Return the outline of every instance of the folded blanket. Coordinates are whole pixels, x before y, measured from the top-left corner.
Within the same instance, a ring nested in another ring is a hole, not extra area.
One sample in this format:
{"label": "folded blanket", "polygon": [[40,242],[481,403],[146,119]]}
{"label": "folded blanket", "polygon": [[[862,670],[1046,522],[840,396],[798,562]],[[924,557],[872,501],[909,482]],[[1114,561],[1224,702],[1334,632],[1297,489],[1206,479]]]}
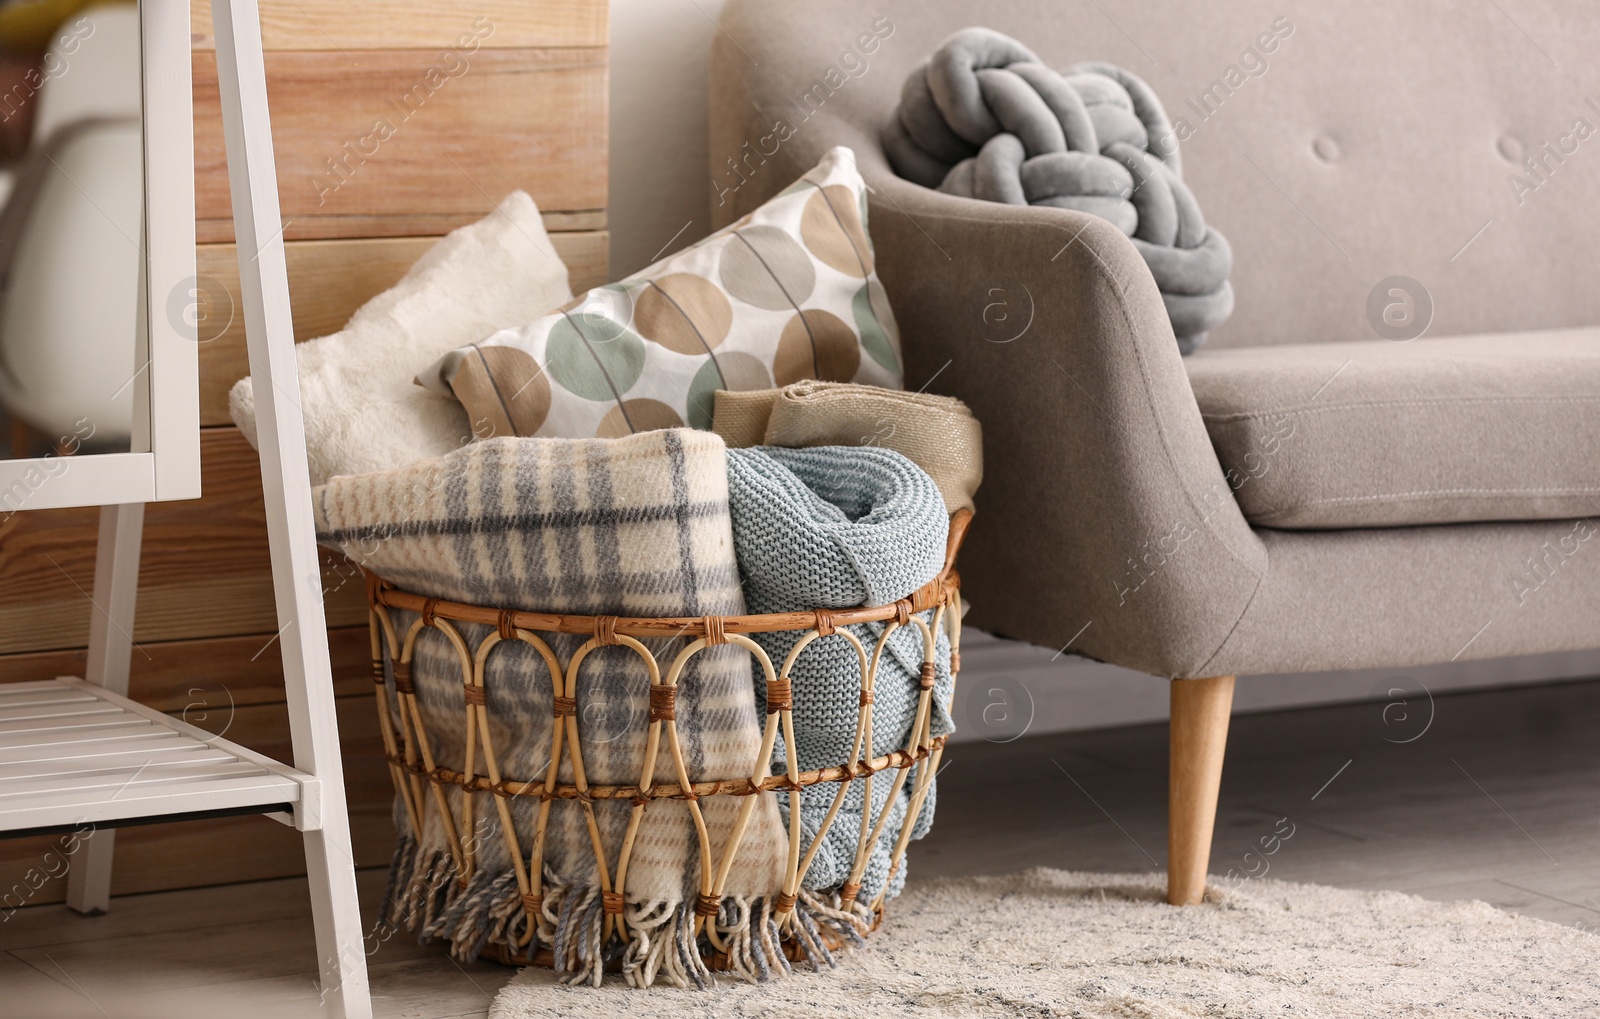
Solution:
{"label": "folded blanket", "polygon": [[[480,605],[584,614],[687,616],[744,613],[732,539],[723,441],[714,434],[681,429],[648,432],[614,440],[492,439],[402,469],[333,479],[315,492],[318,539],[407,591]],[[516,942],[526,923],[492,795],[478,795],[462,830],[478,833],[479,864],[467,888],[457,886],[445,825],[430,808],[419,839],[402,836],[392,871],[394,919],[421,917],[421,934],[451,939],[459,956],[472,957],[490,940]],[[704,983],[709,977],[695,948],[693,902],[700,885],[698,843],[685,802],[657,799],[645,811],[626,879],[625,919],[630,937],[621,962],[630,982]],[[692,781],[747,778],[760,751],[762,727],[747,651],[719,646],[695,655],[681,681],[675,721]],[[601,945],[602,906],[593,851],[579,802],[559,799],[552,804],[544,861],[548,880],[537,946],[552,946],[565,980],[598,982],[606,956],[625,949]],[[593,785],[637,782],[647,731],[649,677],[638,655],[624,647],[605,647],[588,657],[578,680],[577,705],[586,775]],[[485,684],[501,772],[524,781],[542,778],[549,762],[552,713],[550,677],[533,647],[507,640],[488,655]],[[771,936],[738,937],[782,886],[787,842],[774,794],[762,794],[734,861],[719,922],[749,958],[734,959],[737,969],[756,976],[788,968]],[[462,672],[446,636],[426,628],[418,638],[411,674],[437,761],[459,770],[464,759]],[[630,808],[628,801],[599,800],[594,805],[612,876]],[[719,859],[741,800],[721,795],[700,802]],[[531,847],[537,797],[511,801],[522,852]],[[542,634],[564,665],[585,637]],[[687,638],[645,641],[660,662],[669,662]],[[457,623],[471,649],[491,628]],[[675,783],[670,755],[661,754],[654,778]],[[403,634],[417,616],[395,611],[395,623]],[[451,787],[448,800],[459,819],[462,790]],[[558,778],[572,782],[570,762],[562,761]]]}
{"label": "folded blanket", "polygon": [[944,499],[948,513],[973,508],[973,496],[983,478],[981,427],[966,405],[956,398],[849,383],[832,383],[807,380],[780,389],[716,393],[713,426],[731,448],[758,445],[804,447],[831,445],[880,446],[903,454],[931,476]]}
{"label": "folded blanket", "polygon": [[[749,611],[762,613],[886,604],[904,597],[935,577],[943,565],[948,525],[945,504],[931,478],[901,453],[870,446],[830,446],[805,449],[766,447],[728,450],[728,482],[733,531]],[[846,639],[830,636],[813,642],[798,656],[791,673],[797,760],[802,771],[848,762],[859,714],[860,669],[854,650]],[[853,781],[802,885],[810,889],[832,889],[845,882],[857,851],[862,811],[870,809],[873,822],[888,808],[890,817],[861,880],[861,898],[869,902],[881,889],[897,895],[907,874],[904,865],[890,878],[889,860],[911,802],[912,779],[889,804],[892,776],[887,773],[872,783],[873,803],[865,803],[864,782]],[[913,623],[892,633],[876,678],[871,737],[875,755],[906,747],[916,712],[924,641]],[[932,733],[939,736],[955,729],[947,709],[953,690],[948,641],[941,628],[936,643],[937,665]],[[806,787],[801,807],[804,848],[808,850],[837,792],[837,782]],[[793,633],[752,634],[779,666],[794,643]],[[887,623],[845,626],[871,651]],[[935,798],[931,787],[912,830],[919,839],[931,825]],[[773,755],[773,773],[784,771],[785,753],[781,740]],[[787,818],[787,798],[778,801]]]}

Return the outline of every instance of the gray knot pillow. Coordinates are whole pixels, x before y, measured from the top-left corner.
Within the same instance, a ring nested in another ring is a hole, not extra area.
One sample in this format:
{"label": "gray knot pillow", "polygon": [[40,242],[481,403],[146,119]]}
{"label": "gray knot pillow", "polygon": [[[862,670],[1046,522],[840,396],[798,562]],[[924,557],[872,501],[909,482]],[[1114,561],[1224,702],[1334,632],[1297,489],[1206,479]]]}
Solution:
{"label": "gray knot pillow", "polygon": [[906,79],[898,108],[882,134],[885,151],[899,176],[948,193],[1004,203],[1057,206],[1091,213],[1112,222],[1133,240],[1156,281],[1183,354],[1190,352],[1232,312],[1231,249],[1222,234],[1207,225],[1195,198],[1182,180],[1177,140],[1160,100],[1146,83],[1126,69],[1103,63],[1082,63],[1055,72],[1015,39],[986,28],[967,28],[952,35]]}

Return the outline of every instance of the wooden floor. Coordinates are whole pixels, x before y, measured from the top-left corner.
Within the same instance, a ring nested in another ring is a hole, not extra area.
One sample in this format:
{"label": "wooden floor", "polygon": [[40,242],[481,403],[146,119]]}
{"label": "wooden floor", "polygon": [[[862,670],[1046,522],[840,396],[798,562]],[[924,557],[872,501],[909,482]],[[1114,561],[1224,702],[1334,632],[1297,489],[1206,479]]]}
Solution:
{"label": "wooden floor", "polygon": [[[1596,929],[1600,914],[1600,681],[1438,697],[1321,708],[1235,718],[1227,755],[1212,871],[1409,892],[1443,900],[1474,898],[1554,922]],[[0,926],[0,1014],[34,1019],[301,1016],[317,1013],[311,928],[303,882],[280,881],[119,898],[108,916],[83,919],[56,905],[21,910]],[[1165,841],[1165,727],[1141,726],[954,747],[939,787],[938,825],[911,856],[912,876],[992,873],[1038,865],[1086,870],[1135,871],[1161,868]],[[437,947],[421,948],[399,937],[368,945],[377,1014],[388,1017],[481,1016],[511,971],[491,965],[456,965]],[[383,874],[364,871],[360,887],[370,911],[383,893]]]}

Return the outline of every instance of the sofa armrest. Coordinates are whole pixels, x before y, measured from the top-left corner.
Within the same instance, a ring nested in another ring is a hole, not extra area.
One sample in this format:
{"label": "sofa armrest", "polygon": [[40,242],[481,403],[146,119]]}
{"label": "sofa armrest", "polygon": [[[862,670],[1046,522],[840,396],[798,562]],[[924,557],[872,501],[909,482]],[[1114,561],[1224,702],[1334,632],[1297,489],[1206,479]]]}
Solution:
{"label": "sofa armrest", "polygon": [[1001,205],[942,195],[894,177],[874,159],[861,160],[873,188],[870,221],[880,272],[900,327],[909,388],[926,387],[967,401],[983,425],[987,472],[961,566],[974,624],[992,632],[1072,651],[1157,675],[1188,676],[1203,668],[1246,609],[1267,568],[1264,548],[1243,518],[1208,439],[1157,288],[1133,244],[1105,220],[1069,210]]}
{"label": "sofa armrest", "polygon": [[[1240,619],[1266,573],[1266,552],[1238,508],[1207,436],[1158,289],[1132,242],[1105,220],[1070,210],[983,202],[934,192],[893,175],[876,137],[876,115],[837,98],[785,131],[790,109],[778,101],[793,89],[720,34],[713,42],[710,105],[712,223],[724,227],[788,185],[835,145],[850,146],[870,190],[869,225],[880,273],[899,326],[908,386],[956,396],[969,404],[983,425],[986,473],[960,566],[974,626],[1158,675],[1198,676]],[[729,3],[722,15],[727,34],[761,40],[759,9],[750,3]]]}

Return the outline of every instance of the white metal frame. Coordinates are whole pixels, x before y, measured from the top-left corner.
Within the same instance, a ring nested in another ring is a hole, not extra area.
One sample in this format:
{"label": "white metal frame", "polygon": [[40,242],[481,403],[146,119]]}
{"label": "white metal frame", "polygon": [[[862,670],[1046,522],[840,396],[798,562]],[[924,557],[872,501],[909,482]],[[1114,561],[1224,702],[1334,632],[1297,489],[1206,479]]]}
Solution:
{"label": "white metal frame", "polygon": [[[304,838],[325,1015],[341,1019],[370,1019],[371,1012],[313,523],[257,0],[213,0],[213,20],[248,348],[255,390],[260,458],[294,760],[291,768],[126,698],[145,502],[199,495],[197,359],[192,322],[170,320],[166,295],[193,282],[194,260],[189,4],[183,0],[140,0],[145,109],[146,252],[140,342],[148,345],[149,386],[136,401],[135,445],[146,439],[146,452],[84,456],[35,490],[25,509],[101,504],[87,678],[0,685],[0,834],[91,824],[70,869],[68,905],[88,914],[107,909],[116,824],[213,812],[262,813],[295,826]],[[42,465],[37,460],[0,463],[0,489]]]}
{"label": "white metal frame", "polygon": [[165,0],[144,0],[139,4],[142,47],[144,186],[142,283],[138,323],[140,350],[136,357],[133,452],[0,460],[0,492],[26,492],[18,508],[29,510],[89,505],[126,504],[197,498],[200,493],[198,369],[198,333],[196,324],[169,309],[187,307],[196,289],[190,13],[188,3]]}

